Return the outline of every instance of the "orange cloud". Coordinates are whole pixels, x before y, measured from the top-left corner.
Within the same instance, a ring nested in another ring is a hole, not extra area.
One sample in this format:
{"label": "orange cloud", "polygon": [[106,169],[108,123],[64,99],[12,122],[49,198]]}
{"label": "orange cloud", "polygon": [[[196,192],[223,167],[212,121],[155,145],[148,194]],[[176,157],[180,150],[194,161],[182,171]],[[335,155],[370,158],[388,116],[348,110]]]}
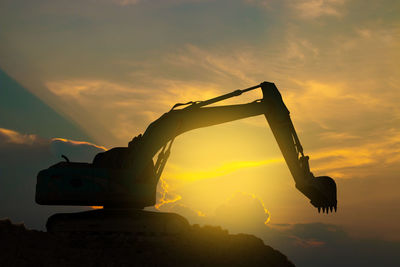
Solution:
{"label": "orange cloud", "polygon": [[318,172],[326,172],[338,178],[342,177],[345,178],[349,178],[354,175],[353,170],[349,174],[350,169],[346,171],[346,168],[352,168],[357,167],[360,172],[362,167],[366,167],[370,166],[377,171],[386,166],[398,163],[400,163],[400,132],[393,131],[389,131],[386,137],[382,136],[381,140],[377,140],[373,143],[362,144],[357,146],[342,146],[342,148],[330,148],[313,152],[311,160],[312,169]]}
{"label": "orange cloud", "polygon": [[45,140],[40,138],[36,135],[32,134],[22,134],[18,132],[9,129],[1,128],[0,129],[0,135],[2,135],[6,142],[9,143],[18,144],[22,144],[31,145],[38,142],[39,141],[43,141]]}
{"label": "orange cloud", "polygon": [[96,145],[94,144],[89,142],[81,141],[70,140],[62,138],[52,138],[52,141],[59,141],[70,144],[71,145],[85,145],[95,147],[104,150],[108,150],[103,146]]}

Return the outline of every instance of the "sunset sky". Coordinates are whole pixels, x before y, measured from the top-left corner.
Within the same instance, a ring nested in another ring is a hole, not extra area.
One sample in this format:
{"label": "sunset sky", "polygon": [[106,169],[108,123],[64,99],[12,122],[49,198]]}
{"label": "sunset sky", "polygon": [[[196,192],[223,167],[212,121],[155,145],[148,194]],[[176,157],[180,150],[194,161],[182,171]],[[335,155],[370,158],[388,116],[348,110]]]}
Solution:
{"label": "sunset sky", "polygon": [[[37,172],[61,160],[60,155],[67,153],[72,161],[91,161],[95,153],[117,146],[125,146],[135,136],[144,132],[147,126],[178,102],[203,100],[268,81],[275,83],[282,95],[315,175],[328,175],[334,178],[338,187],[338,212],[333,214],[319,214],[298,191],[265,119],[261,116],[189,132],[176,139],[159,187],[160,197],[164,191],[164,202],[159,198],[159,210],[181,213],[192,223],[221,225],[233,232],[245,232],[257,235],[266,243],[281,251],[300,266],[326,266],[349,263],[348,255],[359,257],[355,264],[395,263],[394,252],[400,249],[400,4],[397,0],[106,0],[36,1],[0,0],[0,217],[10,217],[14,222],[23,221],[30,227],[43,229],[45,218],[38,219],[38,214],[48,215],[61,208],[40,207],[34,203],[34,188]],[[225,103],[247,103],[262,97],[261,91],[255,91]]]}

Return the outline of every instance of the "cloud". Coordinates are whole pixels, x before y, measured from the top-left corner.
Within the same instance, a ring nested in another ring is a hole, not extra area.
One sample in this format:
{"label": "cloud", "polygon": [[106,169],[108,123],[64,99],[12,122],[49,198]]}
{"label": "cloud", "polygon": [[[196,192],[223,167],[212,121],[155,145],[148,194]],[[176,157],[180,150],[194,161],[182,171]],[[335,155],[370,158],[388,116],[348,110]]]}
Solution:
{"label": "cloud", "polygon": [[284,253],[298,266],[379,266],[396,266],[399,262],[394,252],[400,248],[400,242],[395,242],[385,241],[378,239],[370,239],[354,238],[345,230],[341,226],[329,224],[317,223],[310,223],[308,224],[293,224],[280,227],[279,225],[273,226],[265,232],[264,238],[265,242],[271,240],[270,244]]}
{"label": "cloud", "polygon": [[219,225],[234,232],[256,232],[263,228],[270,220],[270,212],[269,212],[260,198],[253,194],[237,191],[227,199],[221,203],[219,203],[213,213],[206,214],[202,211],[185,204],[185,199],[181,196],[173,201],[169,201],[159,202],[163,205],[156,206],[156,208],[162,211],[175,212],[184,216],[188,219],[190,223],[195,223],[215,225]]}
{"label": "cloud", "polygon": [[[400,155],[400,132],[396,131],[388,134],[375,142],[357,146],[346,146],[339,149],[323,149],[319,152],[314,152],[313,155],[314,170],[327,173],[331,172],[342,173],[342,176],[346,178],[364,177],[367,173],[371,174],[371,172],[378,174],[385,169],[389,168],[393,170],[397,169],[396,167],[400,162],[399,153]],[[362,167],[364,171],[359,169]],[[358,167],[357,170],[353,168]]]}
{"label": "cloud", "polygon": [[87,159],[100,152],[107,150],[105,147],[96,145],[88,142],[78,141],[69,140],[61,138],[53,138],[50,145],[50,149],[53,155],[59,155],[63,153],[72,161],[87,161]]}
{"label": "cloud", "polygon": [[216,223],[228,228],[228,229],[238,231],[253,231],[261,227],[261,225],[267,224],[270,219],[270,213],[266,208],[264,204],[258,197],[253,194],[242,192],[237,192],[232,196],[224,203],[219,206],[215,211],[215,217],[214,219]]}
{"label": "cloud", "polygon": [[23,134],[16,131],[10,129],[0,128],[0,147],[3,147],[3,154],[11,151],[12,147],[20,147],[24,149],[32,149],[32,153],[38,148],[47,148],[50,155],[58,157],[62,154],[68,155],[72,155],[77,159],[71,161],[91,161],[93,157],[96,153],[102,152],[106,150],[106,148],[102,146],[98,146],[94,144],[87,142],[70,140],[62,138],[58,138],[46,139],[34,134]]}
{"label": "cloud", "polygon": [[24,222],[29,228],[44,229],[45,222],[50,215],[59,212],[67,212],[88,209],[84,207],[39,206],[35,202],[36,175],[41,169],[45,169],[61,160],[61,154],[70,156],[71,161],[76,161],[91,162],[96,153],[104,151],[105,149],[90,143],[63,139],[59,138],[50,139],[42,138],[40,136],[29,134],[23,134],[10,129],[0,128],[0,177],[0,204],[0,217],[8,217],[14,221],[19,222]]}
{"label": "cloud", "polygon": [[283,13],[290,19],[294,18],[296,19],[309,20],[313,20],[319,18],[328,16],[335,17],[342,17],[345,13],[344,6],[347,2],[347,0],[280,0],[244,0],[244,3],[251,5],[259,6],[260,7],[267,11],[270,11]]}
{"label": "cloud", "polygon": [[299,0],[293,2],[293,8],[298,12],[298,16],[304,19],[313,19],[318,18],[324,16],[329,16],[340,17],[343,15],[343,11],[341,9],[344,4],[345,4],[346,0]]}
{"label": "cloud", "polygon": [[298,60],[303,61],[310,58],[314,58],[318,57],[319,53],[319,49],[316,47],[309,41],[305,39],[297,38],[293,38],[288,42],[287,47],[287,52],[286,56],[288,60]]}
{"label": "cloud", "polygon": [[197,68],[202,68],[203,72],[206,71],[215,77],[222,78],[232,78],[241,83],[239,84],[256,84],[258,81],[253,80],[248,74],[248,69],[252,64],[254,62],[251,53],[242,49],[234,51],[232,54],[222,54],[216,51],[205,50],[195,45],[190,44],[185,46],[181,53],[172,55],[169,56],[171,63],[178,65],[189,66]]}
{"label": "cloud", "polygon": [[[292,118],[297,129],[301,129],[300,135],[305,149],[310,152],[312,167],[318,171],[334,171],[341,176],[354,177],[361,177],[366,173],[361,168],[380,170],[378,166],[395,167],[393,163],[398,162],[400,129],[396,127],[396,108],[384,93],[377,96],[367,91],[360,91],[356,88],[351,89],[349,84],[344,82],[331,83],[324,83],[310,80],[301,82],[296,80],[302,89],[292,91],[284,96],[287,106],[295,108],[296,113],[292,112]],[[390,98],[397,98],[396,94],[392,94]],[[364,124],[368,120],[368,126]]]}
{"label": "cloud", "polygon": [[35,143],[41,143],[45,140],[41,140],[37,135],[29,134],[22,134],[18,132],[9,129],[1,128],[0,129],[0,145],[14,144],[25,145],[32,145]]}
{"label": "cloud", "polygon": [[[112,81],[100,80],[63,80],[46,82],[46,86],[50,91],[62,99],[66,106],[73,102],[82,112],[89,113],[93,117],[97,117],[106,123],[113,133],[118,137],[124,137],[123,140],[128,140],[132,138],[132,135],[140,130],[144,131],[147,122],[148,124],[159,117],[165,112],[169,111],[175,103],[182,102],[204,100],[217,96],[219,93],[216,85],[208,82],[192,82],[169,79],[160,77],[147,81],[144,85],[139,82],[133,85],[129,85]],[[137,72],[131,73],[134,79],[143,74]],[[65,112],[69,113],[72,111],[66,108]],[[162,89],[162,93],[158,92]]]}
{"label": "cloud", "polygon": [[[53,93],[59,97],[63,103],[62,108],[68,115],[74,111],[73,116],[77,118],[82,113],[89,115],[91,119],[100,122],[98,123],[109,130],[120,143],[125,143],[146,128],[146,122],[150,122],[169,109],[171,104],[167,108],[162,102],[154,90],[147,90],[139,86],[129,85],[103,80],[62,80],[58,81],[50,81],[46,83],[47,88]],[[158,110],[149,110],[149,106],[160,106]],[[69,109],[71,103],[76,106],[74,110]],[[90,133],[96,129],[88,129]],[[74,112],[77,110],[81,112]]]}

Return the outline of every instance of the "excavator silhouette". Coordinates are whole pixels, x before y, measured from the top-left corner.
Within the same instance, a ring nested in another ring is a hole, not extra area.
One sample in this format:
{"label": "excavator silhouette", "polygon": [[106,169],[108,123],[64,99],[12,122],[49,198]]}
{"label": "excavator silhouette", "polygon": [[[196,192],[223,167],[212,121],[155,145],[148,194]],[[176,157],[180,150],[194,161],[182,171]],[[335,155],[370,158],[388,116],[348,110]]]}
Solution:
{"label": "excavator silhouette", "polygon": [[[274,83],[265,82],[246,89],[236,91],[204,101],[200,101],[175,104],[171,110],[149,125],[144,134],[133,138],[127,147],[117,147],[96,155],[92,163],[71,162],[63,155],[66,160],[39,172],[36,187],[36,203],[44,205],[104,206],[104,209],[75,213],[55,214],[48,219],[46,226],[49,232],[86,231],[124,231],[140,233],[150,232],[167,234],[180,232],[187,224],[187,220],[177,214],[146,211],[141,210],[145,207],[152,206],[156,204],[156,187],[170,153],[175,138],[182,133],[198,128],[211,126],[263,114],[266,118],[287,164],[294,179],[296,188],[308,198],[314,207],[327,213],[337,209],[336,184],[332,178],[325,176],[314,177],[309,168],[309,157],[304,155],[302,147],[280,93]],[[261,87],[263,98],[250,103],[207,107],[212,104],[238,95]],[[159,152],[155,164],[152,158]]]}

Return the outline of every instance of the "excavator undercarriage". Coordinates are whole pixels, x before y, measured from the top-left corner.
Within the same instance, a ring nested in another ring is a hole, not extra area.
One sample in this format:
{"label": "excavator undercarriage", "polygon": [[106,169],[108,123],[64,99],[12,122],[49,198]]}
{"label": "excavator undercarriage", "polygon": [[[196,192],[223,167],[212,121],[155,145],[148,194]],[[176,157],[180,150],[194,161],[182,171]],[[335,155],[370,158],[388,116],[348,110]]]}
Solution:
{"label": "excavator undercarriage", "polygon": [[[303,150],[287,109],[275,84],[267,82],[204,101],[200,101],[175,104],[171,110],[149,125],[144,134],[134,138],[127,147],[117,147],[96,155],[92,163],[69,162],[68,158],[63,156],[67,161],[58,163],[40,172],[37,177],[36,202],[42,205],[104,206],[104,209],[74,214],[56,214],[49,218],[46,229],[54,232],[86,230],[84,231],[121,231],[140,232],[150,228],[159,233],[175,234],[177,230],[159,230],[164,229],[186,228],[187,220],[176,214],[150,213],[141,209],[156,204],[156,187],[170,153],[173,142],[178,135],[194,129],[211,126],[259,115],[265,116],[292,175],[297,189],[304,194],[317,209],[327,213],[337,209],[336,184],[332,178],[325,176],[315,177],[310,171],[308,157],[304,155]],[[224,106],[208,106],[217,102],[239,95],[261,87],[263,98],[250,103]],[[154,163],[153,158],[158,152],[158,160]]]}
{"label": "excavator undercarriage", "polygon": [[46,226],[47,232],[58,233],[72,233],[76,232],[83,233],[110,233],[114,232],[127,233],[135,235],[147,236],[164,235],[173,235],[180,234],[188,230],[189,224],[185,218],[175,213],[169,213],[148,211],[137,209],[113,209],[106,208],[102,209],[97,209],[75,213],[63,213],[52,215],[47,221]]}

